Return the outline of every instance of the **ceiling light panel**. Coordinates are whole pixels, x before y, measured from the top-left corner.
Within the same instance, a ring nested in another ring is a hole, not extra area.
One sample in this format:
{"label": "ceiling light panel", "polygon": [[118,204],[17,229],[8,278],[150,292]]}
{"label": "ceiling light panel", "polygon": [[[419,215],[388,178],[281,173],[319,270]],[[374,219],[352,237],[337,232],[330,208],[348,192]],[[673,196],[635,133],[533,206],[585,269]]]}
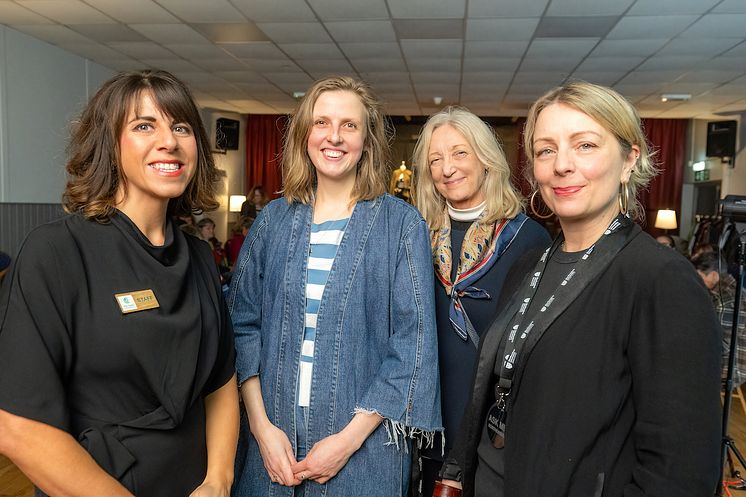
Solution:
{"label": "ceiling light panel", "polygon": [[194,23],[190,26],[202,34],[209,40],[215,43],[241,43],[257,41],[269,41],[269,38],[252,22],[246,22],[242,23]]}

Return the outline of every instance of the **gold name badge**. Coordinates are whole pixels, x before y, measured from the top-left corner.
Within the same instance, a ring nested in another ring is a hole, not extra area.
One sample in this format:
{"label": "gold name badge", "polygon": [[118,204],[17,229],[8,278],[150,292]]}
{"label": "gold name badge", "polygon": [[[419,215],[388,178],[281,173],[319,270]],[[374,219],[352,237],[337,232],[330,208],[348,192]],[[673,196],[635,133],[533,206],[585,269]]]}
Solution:
{"label": "gold name badge", "polygon": [[158,308],[159,304],[152,290],[149,289],[127,293],[114,294],[122,313],[125,314],[149,309]]}

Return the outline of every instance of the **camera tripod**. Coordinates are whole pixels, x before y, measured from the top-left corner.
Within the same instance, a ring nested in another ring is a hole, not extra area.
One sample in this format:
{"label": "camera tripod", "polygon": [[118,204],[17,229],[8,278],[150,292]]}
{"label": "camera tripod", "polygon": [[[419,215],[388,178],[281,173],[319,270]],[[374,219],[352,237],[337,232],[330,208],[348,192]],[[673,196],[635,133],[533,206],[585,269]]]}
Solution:
{"label": "camera tripod", "polygon": [[[726,460],[728,461],[731,476],[738,481],[728,487],[739,490],[746,490],[746,481],[735,468],[731,454],[735,455],[742,467],[746,468],[746,461],[736,446],[734,439],[728,435],[728,426],[732,401],[732,393],[734,386],[733,378],[735,370],[742,288],[744,284],[744,266],[746,242],[746,229],[742,230],[739,223],[734,223],[739,237],[738,264],[738,273],[733,310],[733,316],[731,330],[731,336],[723,406],[721,454],[720,463],[720,474],[722,478]],[[715,492],[715,496],[722,496],[725,482],[721,481]]]}

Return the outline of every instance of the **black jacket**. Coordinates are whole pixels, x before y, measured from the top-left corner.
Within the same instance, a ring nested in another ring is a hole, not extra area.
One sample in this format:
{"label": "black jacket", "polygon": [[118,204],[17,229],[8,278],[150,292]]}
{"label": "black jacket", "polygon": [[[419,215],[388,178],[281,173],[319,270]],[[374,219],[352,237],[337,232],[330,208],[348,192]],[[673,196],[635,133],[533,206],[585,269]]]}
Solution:
{"label": "black jacket", "polygon": [[[505,455],[505,497],[674,496],[699,497],[712,494],[719,479],[720,413],[719,397],[720,381],[719,362],[720,330],[703,284],[688,261],[642,232],[636,224],[626,228],[627,243],[610,263],[551,324],[525,360],[519,360],[515,386],[509,403]],[[487,410],[494,401],[493,393],[495,356],[505,327],[517,308],[513,301],[490,329],[481,346],[472,395],[451,456],[464,469],[464,496],[473,496],[476,450]],[[524,287],[506,287],[502,295],[507,296]],[[525,264],[514,271],[529,272],[533,266]]]}

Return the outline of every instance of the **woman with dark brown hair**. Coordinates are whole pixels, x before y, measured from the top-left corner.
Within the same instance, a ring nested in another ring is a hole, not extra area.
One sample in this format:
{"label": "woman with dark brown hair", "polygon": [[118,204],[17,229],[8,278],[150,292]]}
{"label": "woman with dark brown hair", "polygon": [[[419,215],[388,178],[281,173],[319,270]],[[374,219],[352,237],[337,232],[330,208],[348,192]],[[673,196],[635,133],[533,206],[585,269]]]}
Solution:
{"label": "woman with dark brown hair", "polygon": [[214,181],[218,178],[198,111],[186,86],[172,75],[157,70],[118,75],[106,83],[90,101],[73,131],[67,167],[69,179],[63,198],[68,216],[35,229],[26,239],[3,288],[0,309],[0,448],[45,494],[85,496],[228,496],[232,481],[238,417],[234,369],[233,336],[209,246],[177,228],[171,217],[216,207]]}

